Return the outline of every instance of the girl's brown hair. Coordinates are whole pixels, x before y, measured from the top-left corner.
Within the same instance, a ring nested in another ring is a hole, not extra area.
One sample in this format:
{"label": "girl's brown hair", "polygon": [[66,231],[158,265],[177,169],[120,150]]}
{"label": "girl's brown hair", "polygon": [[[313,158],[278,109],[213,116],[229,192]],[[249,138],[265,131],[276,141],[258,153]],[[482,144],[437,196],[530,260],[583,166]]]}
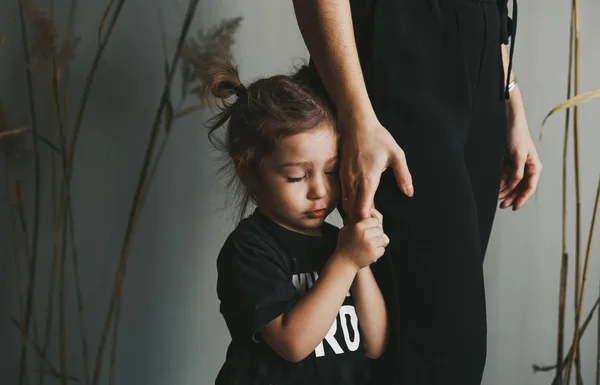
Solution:
{"label": "girl's brown hair", "polygon": [[[327,122],[335,128],[335,117],[325,90],[315,69],[305,65],[298,68],[291,75],[278,75],[257,80],[247,87],[241,83],[237,68],[228,60],[221,65],[208,71],[205,82],[205,97],[214,100],[221,111],[209,121],[209,139],[214,146],[225,155],[225,162],[220,172],[226,175],[234,198],[240,211],[240,219],[244,217],[250,203],[256,203],[255,196],[240,180],[237,173],[240,166],[246,167],[259,177],[258,172],[260,164],[275,148],[282,138],[310,130]],[[215,132],[222,126],[226,127],[224,139],[218,138]],[[230,101],[235,96],[235,101]]]}

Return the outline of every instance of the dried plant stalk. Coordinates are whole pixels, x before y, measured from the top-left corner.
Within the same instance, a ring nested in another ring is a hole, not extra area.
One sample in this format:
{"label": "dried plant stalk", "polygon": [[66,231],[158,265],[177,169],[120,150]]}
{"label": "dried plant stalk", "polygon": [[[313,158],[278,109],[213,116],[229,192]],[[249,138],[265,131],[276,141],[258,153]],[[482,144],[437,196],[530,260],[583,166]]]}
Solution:
{"label": "dried plant stalk", "polygon": [[[101,58],[113,32],[115,24],[119,17],[126,0],[119,0],[116,6],[116,8],[110,21],[106,32],[104,36],[101,40],[92,63],[90,70],[87,75],[79,107],[70,140],[68,144],[67,159],[67,168],[69,171],[66,178],[67,182],[67,186],[70,186],[72,167],[75,154],[75,151],[82,125],[83,119],[90,93],[92,84]],[[107,7],[107,8],[112,6],[112,0]]]}
{"label": "dried plant stalk", "polygon": [[[55,113],[58,121],[59,135],[62,153],[66,152],[67,146],[66,129],[64,121],[66,120],[68,103],[66,93],[62,107],[60,103],[59,81],[63,70],[68,74],[69,63],[78,40],[72,38],[72,32],[77,2],[73,0],[70,5],[63,41],[59,51],[55,53],[52,59],[52,94],[55,107]],[[73,217],[70,188],[66,188],[65,194],[66,202],[64,209],[63,224],[63,254],[60,267],[61,275],[61,292],[64,292],[64,273],[66,258],[67,228],[68,226],[70,236],[76,294],[80,328],[80,337],[82,348],[84,376],[87,385],[91,380],[89,365],[89,356],[87,340],[85,336],[85,329],[83,299],[79,269],[79,261],[76,243],[74,217]],[[63,177],[64,179],[69,172],[66,157],[61,156]],[[61,333],[66,336],[66,326],[63,320],[61,324]],[[64,309],[64,297],[63,295],[61,308]],[[54,11],[54,6],[52,2],[50,10]],[[65,76],[65,85],[69,76]]]}
{"label": "dried plant stalk", "polygon": [[0,138],[11,135],[14,135],[19,134],[27,130],[27,128],[23,127],[21,128],[12,129],[8,130],[4,130],[0,132]]}
{"label": "dried plant stalk", "polygon": [[[52,266],[50,275],[50,279],[47,302],[47,308],[44,337],[42,348],[42,354],[46,356],[50,343],[50,339],[53,317],[53,300],[55,291],[56,273],[58,266],[59,259],[58,259],[60,244],[60,240],[58,224],[55,222],[53,234],[55,239],[54,243],[52,259]],[[45,376],[44,377],[45,372],[40,372],[38,383],[39,385],[43,385]]]}
{"label": "dried plant stalk", "polygon": [[[577,95],[569,98],[565,101],[556,106],[548,113],[544,119],[543,124],[554,114],[560,111],[564,110],[568,110],[577,106],[584,103],[600,98],[600,89],[598,89],[582,93]],[[540,139],[542,136],[540,133]]]}
{"label": "dried plant stalk", "polygon": [[[100,21],[98,29],[98,44],[101,45],[103,40],[103,31],[103,27],[109,14],[114,2],[114,0],[108,0],[108,2],[107,6],[106,6]],[[104,37],[105,40],[107,38],[105,37]]]}
{"label": "dried plant stalk", "polygon": [[[21,226],[21,231],[23,235],[23,242],[25,254],[26,269],[29,270],[31,267],[31,252],[28,241],[29,237],[29,231],[27,225],[25,209],[25,195],[22,181],[18,180],[15,182],[16,198],[16,205],[17,219]],[[37,320],[35,297],[32,301],[32,309],[33,337],[37,344],[38,342],[39,336]]]}
{"label": "dried plant stalk", "polygon": [[[34,59],[43,64],[51,63],[50,74],[51,78],[53,107],[58,121],[61,147],[59,152],[64,155],[65,141],[63,120],[59,101],[58,80],[59,73],[57,68],[56,59],[57,34],[53,19],[45,12],[35,5],[27,3],[26,9],[31,19],[34,33],[31,45]],[[56,259],[60,251],[61,256],[58,268],[59,310],[59,335],[60,379],[62,385],[67,385],[67,375],[68,371],[67,358],[67,341],[65,307],[65,288],[64,284],[66,255],[66,209],[64,213],[59,211],[58,217],[63,219],[55,218],[55,229],[54,233],[55,243],[53,261],[52,281],[56,272]],[[47,321],[46,335],[48,337],[52,321],[51,309],[49,309]],[[43,385],[44,371],[40,375],[39,383]],[[53,290],[50,291],[49,298],[50,305],[53,295]],[[47,349],[49,338],[45,340],[44,348]],[[52,289],[55,282],[51,282]],[[68,197],[69,191],[65,190]],[[63,155],[63,166],[65,164]]]}
{"label": "dried plant stalk", "polygon": [[[71,40],[71,32],[76,1],[74,0],[71,4],[64,40],[56,50],[54,41],[50,42],[53,47],[45,59],[50,62],[51,68],[50,74],[52,110],[57,119],[58,125],[58,141],[60,145],[55,154],[51,154],[52,166],[52,180],[54,235],[54,242],[51,278],[48,300],[48,310],[46,322],[46,332],[43,349],[45,355],[49,346],[51,326],[53,318],[52,305],[57,272],[58,272],[59,296],[59,349],[61,360],[61,373],[67,373],[67,340],[64,293],[65,266],[67,254],[67,216],[72,213],[70,200],[70,191],[66,190],[66,206],[61,209],[61,201],[57,191],[59,174],[55,157],[57,153],[60,158],[63,178],[67,173],[64,152],[66,145],[65,123],[66,109],[66,92],[64,108],[61,104],[59,84],[61,71],[68,66],[78,40]],[[54,28],[54,3],[53,0],[50,4],[50,16],[36,8],[34,12],[37,20],[48,20],[43,23],[49,26],[45,29]],[[77,265],[77,254],[72,240],[76,287],[81,323],[83,324],[80,286]],[[87,347],[83,326],[80,331],[84,347],[83,351],[84,359],[84,371],[87,380],[90,377],[86,358],[87,354]],[[39,385],[43,385],[45,372],[40,372]],[[64,375],[60,380],[63,384],[67,381]],[[44,46],[40,42],[38,46]],[[51,123],[55,122],[51,118]],[[56,32],[52,33],[56,36]]]}
{"label": "dried plant stalk", "polygon": [[[600,297],[598,297],[595,302],[588,314],[580,329],[579,337],[580,341],[593,317],[595,312],[600,309]],[[533,365],[534,372],[547,372],[552,371],[556,369],[556,365],[544,366],[537,365]],[[568,364],[573,351],[573,346],[571,346],[566,356],[560,364],[563,370]],[[552,383],[553,385],[557,385],[562,383],[562,378],[555,377]]]}
{"label": "dried plant stalk", "polygon": [[[42,353],[45,357],[49,348],[53,320],[54,306],[54,299],[56,276],[59,264],[59,255],[61,246],[60,227],[59,216],[57,210],[57,205],[58,193],[57,189],[59,185],[56,163],[56,154],[51,152],[52,187],[52,201],[53,237],[54,241],[52,257],[52,265],[50,275],[50,280],[48,292],[46,318],[44,336],[42,348]],[[38,385],[43,385],[45,379],[46,371],[42,371],[43,368],[40,364],[38,381]],[[54,120],[51,118],[49,122],[51,134],[55,134]],[[62,152],[59,148],[59,152],[62,156]]]}
{"label": "dried plant stalk", "polygon": [[[563,358],[564,350],[564,334],[565,322],[566,296],[568,276],[567,228],[567,166],[568,146],[570,115],[570,109],[566,109],[563,145],[562,189],[562,256],[560,276],[559,308],[557,360],[556,363],[557,366],[555,378],[562,378],[562,367],[560,364]],[[573,43],[574,27],[574,18],[572,14],[570,24],[569,54],[568,67],[567,94],[567,101],[571,96],[573,73],[573,59],[574,47]]]}
{"label": "dried plant stalk", "polygon": [[[68,214],[71,210],[70,188],[65,188],[65,198],[66,202],[63,213],[59,214],[62,218],[59,228],[62,234],[62,238],[61,242],[62,248],[62,254],[59,269],[59,329],[60,341],[59,348],[61,360],[61,374],[62,372],[61,385],[67,385],[67,342],[65,296],[65,269],[67,253],[66,254],[67,222]],[[65,130],[60,102],[58,81],[59,73],[55,51],[53,51],[52,59],[52,93],[56,115],[58,123],[61,152],[64,154],[65,149],[67,148]],[[68,173],[65,155],[61,157],[64,175]]]}
{"label": "dried plant stalk", "polygon": [[[23,241],[23,245],[24,249],[26,268],[29,272],[32,263],[31,256],[31,250],[28,243],[29,237],[29,230],[27,224],[25,208],[25,195],[22,181],[18,180],[15,182],[16,198],[16,209],[18,222],[20,223]],[[39,331],[37,317],[35,295],[32,301],[32,313],[31,318],[33,334],[33,341],[39,346]],[[42,365],[41,359],[39,364]]]}
{"label": "dried plant stalk", "polygon": [[[76,378],[68,375],[65,312],[65,265],[69,235],[73,256],[74,272],[81,328],[85,381],[87,385],[99,383],[107,335],[112,331],[109,384],[113,385],[116,381],[115,371],[121,310],[121,298],[131,246],[150,186],[176,120],[203,107],[201,103],[183,109],[184,98],[175,110],[170,97],[171,86],[186,44],[186,40],[199,0],[190,0],[171,67],[166,61],[166,80],[151,132],[129,217],[105,323],[92,374],[89,370],[83,318],[83,300],[80,288],[76,242],[70,191],[75,153],[91,87],[98,65],[124,4],[125,0],[109,0],[99,27],[99,45],[86,79],[72,130],[67,139],[67,104],[66,92],[61,95],[61,72],[68,72],[68,63],[75,43],[68,36],[58,45],[54,22],[54,1],[50,0],[50,16],[24,0],[18,1],[25,52],[32,123],[31,127],[36,155],[36,212],[34,216],[34,242],[29,263],[30,269],[27,302],[22,304],[21,320],[18,324],[22,337],[22,356],[19,385],[27,384],[26,349],[31,344],[40,360],[39,373],[39,385],[43,384],[45,375],[49,375],[65,385]],[[35,340],[30,339],[30,320],[35,304],[33,298],[39,227],[39,155],[38,140],[44,142],[52,149],[53,195],[54,248],[46,324],[42,348],[37,336],[37,323],[33,316]],[[32,86],[31,59],[50,65],[51,93],[52,108],[58,124],[58,136],[53,139],[57,146],[39,134],[36,126],[34,94]],[[55,369],[45,358],[50,342],[54,292],[57,281],[59,292],[59,346],[60,370]],[[24,12],[34,20],[32,41],[27,40]],[[158,134],[164,120],[166,134],[157,154]],[[212,50],[219,45],[228,45],[227,34],[223,34],[224,40],[212,42]],[[0,129],[1,135],[14,135],[17,131],[7,133]],[[206,54],[200,60],[213,59]],[[188,78],[196,81],[197,73]],[[200,88],[194,87],[192,94],[197,93]],[[62,168],[62,179],[58,171]],[[26,50],[30,48],[32,55]],[[203,43],[211,44],[208,40]]]}
{"label": "dried plant stalk", "polygon": [[118,328],[120,317],[121,308],[120,305],[120,298],[119,300],[119,304],[116,308],[116,312],[114,320],[113,331],[112,336],[110,360],[109,381],[109,385],[116,385],[116,368],[117,356],[118,336],[119,328]]}
{"label": "dried plant stalk", "polygon": [[[579,301],[581,266],[581,207],[579,153],[579,109],[577,105],[574,108],[574,128],[573,132],[574,146],[574,165],[575,183],[576,205],[576,253],[575,282],[575,325],[574,323],[575,334],[579,333],[579,320],[576,314],[581,314],[581,308],[582,304],[577,301]],[[580,32],[579,25],[579,5],[578,0],[572,0],[572,10],[574,30],[574,94],[576,97],[579,93],[579,72],[580,68],[579,63],[580,54],[579,47]],[[567,368],[567,373],[566,384],[569,385],[573,360],[575,360],[576,370],[576,377],[579,385],[581,369],[580,351],[579,344],[576,342],[573,356]],[[577,342],[578,338],[573,338]]]}
{"label": "dried plant stalk", "polygon": [[[587,274],[588,262],[590,258],[591,254],[592,244],[595,231],[595,227],[598,214],[599,203],[600,199],[600,178],[599,178],[596,196],[594,208],[594,212],[591,223],[589,232],[588,241],[586,252],[586,260],[583,279],[582,290],[580,294],[580,301],[583,302],[584,290],[585,285],[587,278]],[[599,379],[598,376],[598,367],[597,370],[597,383]],[[600,345],[597,345],[597,352],[598,350]]]}
{"label": "dried plant stalk", "polygon": [[597,352],[596,363],[596,385],[600,385],[600,308],[598,309],[597,320],[597,344],[596,348]]}
{"label": "dried plant stalk", "polygon": [[[147,179],[152,180],[157,170],[169,140],[171,129],[177,120],[195,112],[205,107],[206,101],[201,91],[206,81],[203,76],[204,69],[213,67],[218,61],[223,60],[231,56],[230,50],[234,40],[234,34],[240,26],[242,18],[238,17],[230,19],[223,20],[221,24],[205,33],[201,29],[197,39],[191,38],[183,46],[181,52],[182,91],[180,101],[174,110],[169,100],[167,104],[165,120],[165,133]],[[169,66],[166,49],[164,25],[159,14],[161,28],[163,37],[162,44],[165,57],[165,78],[168,78]],[[190,93],[198,98],[199,102],[183,108]],[[147,184],[146,190],[141,194],[144,199],[151,184]]]}
{"label": "dried plant stalk", "polygon": [[[147,178],[156,145],[164,110],[169,98],[171,86],[185,40],[199,0],[190,0],[186,14],[169,74],[164,86],[160,102],[156,112],[142,169],[139,177],[122,248],[118,267],[115,276],[111,298],[96,358],[92,383],[94,385],[98,385],[100,376],[103,352],[108,334],[110,331],[114,313],[120,315],[120,300],[125,277],[127,264],[133,239],[143,205],[142,193],[146,190],[146,184],[150,182]],[[115,333],[118,333],[119,317],[115,316],[114,321]],[[116,355],[117,337],[113,341],[112,358]],[[110,366],[111,378],[114,382],[114,366]]]}
{"label": "dried plant stalk", "polygon": [[[26,303],[25,318],[22,334],[29,335],[29,324],[32,313],[35,289],[38,245],[40,217],[41,191],[41,162],[38,141],[34,138],[33,142],[34,156],[34,177],[35,181],[34,194],[34,220],[30,268],[29,269],[28,287]],[[29,47],[24,15],[24,7],[23,0],[18,0],[18,9],[21,27],[21,34],[25,60],[27,67],[26,72],[31,128],[33,133],[37,135],[38,131],[32,77],[29,69],[31,62],[29,52]],[[22,344],[20,358],[19,384],[23,384],[27,376],[27,344]]]}
{"label": "dried plant stalk", "polygon": [[65,274],[66,252],[66,221],[68,210],[65,208],[62,224],[62,239],[61,243],[62,247],[62,253],[59,270],[59,342],[60,364],[61,370],[61,385],[67,385],[67,375],[68,371],[67,358],[67,343],[65,297]]}
{"label": "dried plant stalk", "polygon": [[564,336],[565,320],[566,300],[568,269],[568,253],[564,252],[562,256],[560,275],[559,305],[558,336],[558,340],[556,368],[555,378],[562,378],[562,367],[561,362],[563,361],[564,353]]}
{"label": "dried plant stalk", "polygon": [[[56,196],[56,170],[54,159],[55,154],[59,155],[62,161],[63,177],[69,174],[66,165],[64,154],[66,143],[64,117],[66,113],[66,92],[64,99],[64,108],[62,107],[59,87],[60,75],[63,68],[67,68],[77,43],[78,39],[70,39],[76,1],[72,0],[64,41],[58,46],[56,42],[56,32],[53,18],[35,5],[28,3],[22,3],[22,8],[27,14],[31,20],[34,33],[31,46],[34,59],[43,64],[51,63],[51,91],[54,112],[58,121],[60,137],[60,149],[45,140],[56,152],[52,154],[53,168],[53,195]],[[68,379],[67,370],[67,338],[65,308],[64,286],[67,251],[66,241],[67,235],[67,218],[70,213],[70,220],[72,225],[72,214],[69,189],[63,188],[61,192],[58,205],[62,206],[57,210],[56,198],[53,212],[54,224],[54,236],[55,240],[51,279],[48,301],[48,309],[43,350],[44,355],[48,349],[52,322],[52,301],[57,267],[59,271],[59,328],[60,336],[59,343],[61,384],[66,385]],[[81,336],[84,353],[84,371],[89,379],[89,367],[86,360],[87,348],[83,327],[82,304],[80,285],[78,274],[78,266],[74,240],[72,242],[76,285],[81,324]],[[39,385],[43,384],[45,374],[54,374],[40,369]],[[51,13],[54,14],[54,1],[50,2]],[[59,252],[61,256],[59,267],[57,261]],[[26,65],[30,70],[32,65]],[[37,135],[38,139],[45,139]]]}
{"label": "dried plant stalk", "polygon": [[[41,348],[37,342],[29,337],[29,335],[24,333],[24,327],[13,317],[9,317],[14,326],[21,332],[25,339],[27,344],[31,345],[34,351],[44,364],[44,372],[51,375],[55,378],[59,379],[62,375],[55,367],[47,358],[42,352]],[[77,382],[81,382],[79,378],[67,374],[67,378],[71,381]]]}
{"label": "dried plant stalk", "polygon": [[[53,321],[54,309],[54,299],[56,279],[57,272],[59,268],[59,256],[64,245],[61,241],[62,225],[60,221],[61,217],[58,211],[58,204],[59,198],[57,189],[59,185],[59,174],[57,168],[57,154],[64,162],[64,147],[60,148],[57,147],[57,151],[50,154],[51,161],[52,181],[51,190],[52,188],[52,202],[53,238],[54,242],[52,256],[52,263],[48,293],[46,320],[44,337],[42,349],[42,353],[45,357],[49,348]],[[57,131],[53,117],[56,113],[55,99],[53,96],[50,101],[50,109],[53,113],[49,120],[50,132],[52,136],[52,140],[60,143],[60,140],[56,138]],[[38,385],[43,385],[47,372],[40,370],[38,381]],[[50,0],[50,8],[51,18],[54,19],[54,1]],[[54,94],[51,90],[50,95]]]}
{"label": "dried plant stalk", "polygon": [[14,261],[15,263],[18,299],[19,307],[19,319],[21,323],[24,323],[25,314],[24,299],[25,295],[23,281],[23,270],[21,266],[21,261],[19,245],[19,232],[17,226],[17,213],[14,190],[14,179],[12,171],[13,167],[9,154],[5,154],[5,165],[7,194],[9,198],[9,208],[13,245]]}
{"label": "dried plant stalk", "polygon": [[[57,226],[62,234],[59,282],[60,350],[61,364],[60,377],[61,383],[65,385],[68,379],[66,360],[66,333],[64,288],[66,253],[66,223],[68,217],[71,234],[75,233],[71,206],[70,187],[76,145],[89,95],[98,65],[108,42],[125,1],[120,0],[109,24],[106,34],[97,50],[85,83],[71,139],[68,143],[64,126],[64,116],[66,116],[66,94],[64,98],[65,109],[63,114],[59,101],[60,97],[58,84],[62,66],[66,64],[71,56],[74,44],[67,43],[71,40],[66,38],[57,56],[55,46],[55,32],[50,18],[34,7],[29,7],[29,12],[33,13],[37,19],[45,22],[46,28],[39,28],[49,33],[39,33],[36,37],[36,56],[46,59],[50,59],[52,64],[52,97],[60,129],[61,149],[46,141],[63,158],[63,182],[61,186],[59,205],[56,217],[62,219]],[[76,248],[74,239],[72,239],[75,277],[81,328],[81,336],[84,359],[84,370],[86,377],[86,383],[90,384],[89,364],[87,345],[84,332],[83,313],[83,303],[78,272],[78,265]],[[27,68],[31,68],[23,14],[24,4],[22,0],[18,0],[26,54]],[[26,375],[26,353],[27,345],[22,345],[22,365],[19,383],[23,384],[23,379]],[[73,0],[69,17],[68,32],[72,23],[75,4]],[[35,111],[32,106],[33,129],[37,127],[35,123]],[[39,202],[39,185],[36,185],[36,203]],[[30,100],[33,104],[33,92],[30,85]],[[49,36],[51,41],[43,43],[43,38]],[[36,229],[39,221],[39,215],[35,215]],[[34,140],[35,151],[37,156],[37,140]],[[28,83],[31,84],[31,76],[28,70]],[[33,135],[41,139],[36,130]],[[37,251],[37,234],[34,238]],[[28,332],[28,322],[23,332]],[[33,292],[32,284],[28,291]],[[40,163],[36,160],[36,167]],[[36,266],[33,262],[32,269]]]}
{"label": "dried plant stalk", "polygon": [[89,352],[87,340],[85,334],[85,322],[84,313],[83,296],[81,288],[81,284],[79,270],[79,262],[76,242],[75,233],[75,228],[73,214],[70,202],[69,205],[69,224],[73,265],[74,274],[77,299],[77,303],[80,326],[80,336],[82,347],[82,355],[84,370],[84,376],[86,384],[90,384],[91,378],[89,364]]}
{"label": "dried plant stalk", "polygon": [[[543,120],[542,127],[549,117],[562,110],[566,110],[563,146],[562,201],[562,252],[560,280],[557,355],[556,365],[552,366],[550,370],[557,370],[552,385],[570,384],[573,363],[576,367],[575,376],[578,385],[583,385],[580,338],[593,314],[590,314],[583,327],[580,327],[581,316],[592,242],[596,218],[598,214],[598,194],[595,204],[583,269],[581,269],[581,217],[581,199],[579,135],[579,105],[586,102],[600,97],[600,90],[591,91],[579,94],[579,61],[580,57],[579,46],[580,37],[579,28],[579,5],[578,0],[572,0],[569,48],[569,62],[567,96],[567,100],[553,108]],[[570,115],[570,108],[574,108],[573,121],[575,191],[576,195],[575,236],[575,269],[574,312],[575,324],[572,345],[567,357],[563,361],[565,303],[568,260],[567,245],[567,161]],[[596,383],[600,385],[600,307],[598,317],[598,327]],[[600,181],[597,192],[600,194]],[[573,87],[574,95],[570,96]],[[562,373],[565,368],[567,373]],[[544,370],[551,367],[543,367]]]}
{"label": "dried plant stalk", "polygon": [[[87,75],[76,118],[69,142],[65,141],[65,153],[66,159],[64,181],[61,190],[61,194],[63,204],[60,211],[65,210],[71,212],[70,195],[70,187],[72,178],[73,164],[79,136],[82,126],[83,119],[95,75],[101,58],[109,41],[126,0],[119,0],[113,13],[106,31],[103,37],[101,38],[89,71]],[[80,320],[82,324],[82,334],[83,332],[82,299],[80,291],[79,289],[78,300],[80,315]],[[82,335],[82,343],[84,347],[84,355],[87,355],[87,349],[85,339]],[[89,365],[86,371],[86,381],[90,384],[89,375]],[[113,1],[111,0],[106,8],[105,15],[108,11],[112,6]],[[102,30],[105,21],[103,17],[99,28]],[[88,358],[84,356],[84,366],[87,366]],[[96,368],[93,376],[98,377],[100,373],[96,374]],[[72,213],[69,214],[72,223]],[[77,266],[75,273],[77,276]]]}
{"label": "dried plant stalk", "polygon": [[[587,279],[587,273],[591,251],[596,220],[598,213],[598,209],[600,198],[600,181],[599,179],[593,213],[590,227],[585,260],[585,264],[582,279],[582,285],[579,293],[578,294],[578,300],[580,305],[583,303],[585,288],[585,283]],[[574,359],[577,355],[577,352],[580,347],[579,342],[579,335],[580,331],[578,327],[575,328],[573,340],[573,348],[576,353],[572,356],[567,369],[567,384],[569,383],[570,371]],[[578,306],[576,314],[576,321],[575,325],[579,326],[582,305]]]}

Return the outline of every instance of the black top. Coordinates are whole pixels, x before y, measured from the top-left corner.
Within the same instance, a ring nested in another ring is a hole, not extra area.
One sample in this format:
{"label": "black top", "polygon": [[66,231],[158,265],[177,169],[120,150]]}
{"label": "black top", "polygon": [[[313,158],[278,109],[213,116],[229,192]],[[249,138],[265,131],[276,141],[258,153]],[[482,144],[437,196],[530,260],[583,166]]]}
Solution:
{"label": "black top", "polygon": [[[360,60],[363,65],[366,58],[370,55],[372,47],[372,34],[374,26],[377,22],[376,17],[376,10],[377,0],[350,0],[355,38]],[[508,4],[508,0],[483,0],[497,3],[500,19],[500,43],[505,44],[509,44],[509,38],[512,39],[509,51],[509,56],[508,73],[512,72],[513,59],[515,43],[518,11],[518,5],[517,0],[512,0],[512,17],[509,16]],[[428,0],[434,10],[437,8],[442,0]],[[509,85],[510,77],[507,77],[505,91],[505,98],[509,99]]]}
{"label": "black top", "polygon": [[230,235],[222,248],[217,261],[218,274],[217,291],[221,303],[220,308],[232,338],[224,364],[216,379],[216,385],[306,385],[330,384],[341,385],[364,384],[366,380],[366,359],[352,296],[348,293],[336,319],[326,337],[308,357],[299,363],[290,363],[274,352],[267,343],[261,340],[259,331],[262,326],[289,310],[313,284],[322,268],[333,253],[337,242],[338,228],[327,223],[322,224],[322,237],[305,235],[288,230],[273,222],[257,210],[249,217],[243,220]]}

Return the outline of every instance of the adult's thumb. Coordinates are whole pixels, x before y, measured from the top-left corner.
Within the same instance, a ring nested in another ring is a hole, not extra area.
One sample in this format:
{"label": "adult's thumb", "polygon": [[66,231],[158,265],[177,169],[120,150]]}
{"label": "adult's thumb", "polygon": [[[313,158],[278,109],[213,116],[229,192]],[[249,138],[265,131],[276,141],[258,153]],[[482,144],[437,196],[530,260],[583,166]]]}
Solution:
{"label": "adult's thumb", "polygon": [[397,184],[403,193],[410,197],[412,197],[414,193],[414,189],[411,174],[408,167],[404,151],[400,149],[393,155],[390,163],[394,173]]}

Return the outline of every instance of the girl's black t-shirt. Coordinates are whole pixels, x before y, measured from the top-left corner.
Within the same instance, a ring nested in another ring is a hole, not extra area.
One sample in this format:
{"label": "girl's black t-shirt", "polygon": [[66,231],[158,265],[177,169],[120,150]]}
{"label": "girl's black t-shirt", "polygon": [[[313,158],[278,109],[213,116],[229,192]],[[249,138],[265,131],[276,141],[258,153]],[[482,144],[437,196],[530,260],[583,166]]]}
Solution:
{"label": "girl's black t-shirt", "polygon": [[324,339],[308,357],[299,363],[288,362],[275,353],[266,342],[261,340],[259,331],[261,327],[291,309],[294,305],[312,286],[319,276],[321,270],[336,249],[338,228],[327,223],[322,225],[322,237],[310,236],[288,230],[278,225],[256,210],[252,215],[244,219],[230,235],[221,250],[217,262],[218,273],[217,292],[220,302],[220,309],[229,330],[232,340],[229,346],[225,362],[216,379],[216,385],[312,385],[325,384],[346,385],[363,384],[367,382],[366,360],[361,333],[352,295],[348,293],[331,328]]}

